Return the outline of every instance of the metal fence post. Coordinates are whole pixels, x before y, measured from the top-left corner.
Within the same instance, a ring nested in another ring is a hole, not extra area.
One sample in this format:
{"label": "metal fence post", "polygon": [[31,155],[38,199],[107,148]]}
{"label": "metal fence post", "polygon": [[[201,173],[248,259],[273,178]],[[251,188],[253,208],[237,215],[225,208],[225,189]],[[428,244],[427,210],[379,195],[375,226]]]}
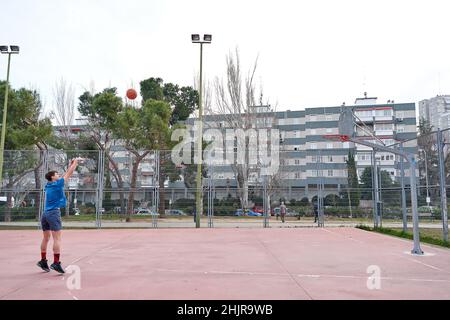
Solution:
{"label": "metal fence post", "polygon": [[378,168],[376,158],[376,153],[377,152],[373,151],[373,175],[372,173],[374,184],[373,186],[374,190],[374,227],[377,228],[379,227],[380,218],[379,215],[380,215],[379,208],[379,203],[378,182]]}
{"label": "metal fence post", "polygon": [[41,229],[41,218],[45,209],[45,195],[46,197],[45,190],[45,175],[48,171],[48,154],[49,150],[47,149],[48,150],[43,150],[41,151],[42,157],[42,166],[41,184],[39,192],[40,192],[39,214],[38,224],[38,228]]}
{"label": "metal fence post", "polygon": [[267,195],[268,197],[267,188],[267,177],[265,174],[263,177],[263,209],[264,215],[263,226],[264,228],[268,228],[269,227],[268,214],[268,208]]}
{"label": "metal fence post", "polygon": [[413,231],[414,247],[411,253],[421,255],[424,254],[420,247],[419,221],[417,205],[417,196],[416,173],[416,163],[413,155],[409,155],[408,160],[410,164],[410,173],[411,195],[412,212],[413,222]]}
{"label": "metal fence post", "polygon": [[209,229],[214,227],[213,223],[214,197],[213,176],[213,168],[209,163],[208,168],[208,207],[207,211],[208,217],[208,225]]}
{"label": "metal fence post", "polygon": [[443,240],[448,242],[448,213],[446,187],[445,171],[444,152],[444,144],[442,135],[442,131],[438,128],[437,135],[438,154],[439,160],[439,183],[440,187],[441,205],[441,211],[443,227]]}
{"label": "metal fence post", "polygon": [[[407,233],[407,220],[406,201],[405,185],[404,176],[404,161],[403,157],[400,157],[400,161],[401,179],[401,186],[402,206],[402,212],[403,228],[403,232]],[[403,152],[403,143],[400,143],[400,151]]]}
{"label": "metal fence post", "polygon": [[318,227],[324,227],[324,210],[323,187],[324,189],[322,174],[323,174],[322,170],[322,166],[321,164],[322,160],[321,156],[321,152],[320,150],[318,151],[317,166],[318,190],[317,195],[318,209],[318,218],[317,216]]}
{"label": "metal fence post", "polygon": [[152,228],[156,228],[158,227],[158,223],[159,201],[159,190],[160,168],[160,153],[159,149],[154,151],[155,173],[154,186],[152,194],[153,202],[154,208],[155,206],[154,214],[152,214]]}
{"label": "metal fence post", "polygon": [[98,171],[97,186],[96,190],[97,196],[96,217],[96,228],[101,228],[102,213],[103,201],[103,196],[104,168],[104,152],[103,150],[99,150],[98,157]]}

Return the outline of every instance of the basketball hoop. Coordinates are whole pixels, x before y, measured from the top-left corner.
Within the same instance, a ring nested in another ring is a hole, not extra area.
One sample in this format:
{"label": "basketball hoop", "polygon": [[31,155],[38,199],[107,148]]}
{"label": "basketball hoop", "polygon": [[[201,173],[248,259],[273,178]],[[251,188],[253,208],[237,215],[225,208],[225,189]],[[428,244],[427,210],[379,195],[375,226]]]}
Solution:
{"label": "basketball hoop", "polygon": [[329,140],[335,141],[346,142],[350,141],[350,137],[349,135],[341,134],[330,134],[326,135],[322,135],[322,138]]}

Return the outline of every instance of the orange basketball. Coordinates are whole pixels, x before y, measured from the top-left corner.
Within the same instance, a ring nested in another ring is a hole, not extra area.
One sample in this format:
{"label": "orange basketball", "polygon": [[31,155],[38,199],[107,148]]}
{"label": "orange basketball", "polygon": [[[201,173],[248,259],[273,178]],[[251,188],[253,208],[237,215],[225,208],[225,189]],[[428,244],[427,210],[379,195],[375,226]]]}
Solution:
{"label": "orange basketball", "polygon": [[137,98],[137,94],[136,90],[132,89],[128,89],[126,93],[127,98],[131,100],[133,100]]}

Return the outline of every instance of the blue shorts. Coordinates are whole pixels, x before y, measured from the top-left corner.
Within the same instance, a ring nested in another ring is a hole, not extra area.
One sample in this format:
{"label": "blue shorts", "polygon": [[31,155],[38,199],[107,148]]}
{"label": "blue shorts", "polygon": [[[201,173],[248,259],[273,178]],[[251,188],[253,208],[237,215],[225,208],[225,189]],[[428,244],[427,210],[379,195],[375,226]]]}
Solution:
{"label": "blue shorts", "polygon": [[62,229],[61,214],[59,207],[58,209],[54,209],[44,212],[44,213],[41,218],[41,222],[42,230],[45,231],[59,231]]}

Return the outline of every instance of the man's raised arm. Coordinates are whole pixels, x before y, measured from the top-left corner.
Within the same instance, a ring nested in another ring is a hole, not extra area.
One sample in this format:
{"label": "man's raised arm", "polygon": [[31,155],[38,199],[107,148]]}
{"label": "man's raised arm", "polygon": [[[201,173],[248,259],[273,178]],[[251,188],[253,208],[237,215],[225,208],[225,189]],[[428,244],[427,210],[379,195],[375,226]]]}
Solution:
{"label": "man's raised arm", "polygon": [[78,165],[78,159],[72,159],[71,163],[68,169],[64,175],[63,177],[65,182],[68,181],[68,180],[71,176]]}

